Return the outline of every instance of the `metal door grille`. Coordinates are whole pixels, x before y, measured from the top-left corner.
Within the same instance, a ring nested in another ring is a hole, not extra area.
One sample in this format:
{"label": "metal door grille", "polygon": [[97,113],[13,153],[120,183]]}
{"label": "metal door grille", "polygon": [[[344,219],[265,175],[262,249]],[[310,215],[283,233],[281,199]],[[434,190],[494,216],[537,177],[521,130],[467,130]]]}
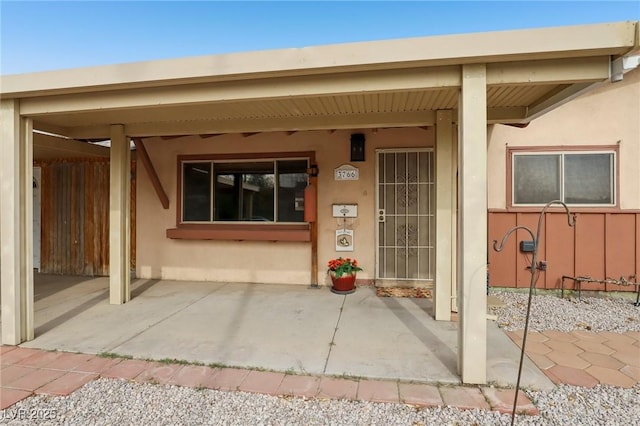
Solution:
{"label": "metal door grille", "polygon": [[432,150],[378,150],[377,166],[378,246],[377,269],[377,278],[393,280],[417,280],[432,281],[434,277],[435,239],[435,205],[434,156]]}

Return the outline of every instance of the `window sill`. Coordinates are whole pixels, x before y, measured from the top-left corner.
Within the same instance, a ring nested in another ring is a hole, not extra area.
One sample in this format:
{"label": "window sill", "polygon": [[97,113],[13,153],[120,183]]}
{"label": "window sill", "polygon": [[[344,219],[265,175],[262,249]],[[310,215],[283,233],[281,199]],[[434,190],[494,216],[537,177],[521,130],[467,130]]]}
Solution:
{"label": "window sill", "polygon": [[170,239],[201,240],[253,241],[278,241],[301,242],[311,242],[311,237],[310,228],[308,224],[289,224],[285,225],[271,224],[267,225],[233,224],[180,225],[176,228],[166,230],[166,236]]}

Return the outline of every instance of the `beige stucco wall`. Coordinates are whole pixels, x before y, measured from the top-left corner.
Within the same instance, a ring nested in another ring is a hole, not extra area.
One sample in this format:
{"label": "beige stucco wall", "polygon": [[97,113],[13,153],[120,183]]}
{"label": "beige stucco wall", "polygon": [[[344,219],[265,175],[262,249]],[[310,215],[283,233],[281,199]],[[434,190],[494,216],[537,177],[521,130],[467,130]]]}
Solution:
{"label": "beige stucco wall", "polygon": [[[247,137],[231,134],[208,138],[192,136],[167,140],[152,138],[143,140],[170,201],[170,207],[167,211],[162,208],[143,167],[138,168],[137,193],[137,275],[142,278],[270,283],[310,284],[311,248],[310,243],[277,242],[173,240],[166,238],[166,229],[176,227],[177,155],[196,154],[262,152],[315,151],[320,172],[318,178],[318,242],[319,284],[326,284],[328,280],[325,267],[327,260],[340,255],[357,258],[364,270],[357,278],[372,279],[375,275],[375,150],[379,148],[430,147],[434,145],[435,129],[407,128],[406,129],[352,130],[298,132],[291,135],[283,132],[263,133]],[[358,218],[353,221],[355,251],[351,253],[336,253],[333,239],[339,224],[332,216],[331,207],[335,203],[358,203]],[[350,133],[364,133],[366,138],[366,162],[349,163]],[[333,170],[346,162],[360,168],[359,181],[334,181]]]}
{"label": "beige stucco wall", "polygon": [[640,209],[640,178],[638,174],[640,161],[640,68],[625,74],[623,82],[604,84],[600,87],[579,97],[535,120],[527,127],[522,129],[503,125],[490,126],[488,142],[488,208],[502,209],[506,208],[506,150],[508,146],[601,145],[620,145],[620,183],[619,204],[622,209]]}

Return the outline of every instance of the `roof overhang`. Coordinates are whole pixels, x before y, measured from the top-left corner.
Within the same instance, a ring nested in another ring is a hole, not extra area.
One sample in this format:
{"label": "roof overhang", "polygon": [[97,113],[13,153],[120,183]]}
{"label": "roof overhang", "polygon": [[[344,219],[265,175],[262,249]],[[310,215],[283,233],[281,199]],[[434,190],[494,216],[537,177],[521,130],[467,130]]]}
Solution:
{"label": "roof overhang", "polygon": [[611,78],[611,60],[638,52],[638,22],[629,22],[393,40],[155,61],[17,75],[2,76],[0,92],[3,99],[19,99],[21,115],[33,118],[35,128],[79,139],[108,138],[110,124],[124,124],[128,135],[134,137],[191,134],[212,134],[287,130],[421,126],[434,124],[436,110],[456,110],[462,81],[461,65],[483,62],[487,67],[487,112],[489,123],[524,124]]}

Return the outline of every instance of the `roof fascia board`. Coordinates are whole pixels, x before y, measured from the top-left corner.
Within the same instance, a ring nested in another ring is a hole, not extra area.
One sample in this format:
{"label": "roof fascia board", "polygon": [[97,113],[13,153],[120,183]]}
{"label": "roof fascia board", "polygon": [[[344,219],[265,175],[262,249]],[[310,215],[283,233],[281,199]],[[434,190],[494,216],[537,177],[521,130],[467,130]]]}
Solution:
{"label": "roof fascia board", "polygon": [[59,93],[93,92],[121,88],[149,87],[190,83],[248,79],[292,75],[299,75],[413,67],[544,59],[601,55],[621,55],[638,49],[638,20],[613,23],[452,35],[341,44],[290,49],[250,52],[122,64],[3,76],[0,92],[5,99]]}
{"label": "roof fascia board", "polygon": [[520,62],[494,63],[487,65],[487,86],[498,85],[547,84],[551,83],[558,84],[580,81],[601,81],[609,78],[610,56],[602,56],[598,57],[576,58]]}
{"label": "roof fascia board", "polygon": [[[425,111],[421,112],[385,113],[289,118],[282,119],[276,118],[249,120],[227,120],[221,121],[209,120],[150,123],[133,123],[125,125],[125,133],[130,137],[174,136],[187,135],[237,133],[288,131],[305,131],[335,129],[373,128],[394,127],[412,127],[434,125],[436,116],[435,111]],[[102,125],[69,129],[69,134],[76,139],[86,139],[108,137],[109,125]]]}
{"label": "roof fascia board", "polygon": [[375,71],[364,73],[352,73],[333,76],[310,76],[241,82],[229,82],[214,84],[169,87],[150,89],[140,89],[126,92],[118,91],[89,94],[63,95],[38,98],[26,98],[21,100],[21,115],[32,116],[59,113],[97,111],[127,108],[159,107],[173,105],[188,105],[219,102],[264,100],[282,98],[323,96],[420,90],[459,87],[461,78],[459,67],[438,67],[434,68],[411,69],[394,71]]}

